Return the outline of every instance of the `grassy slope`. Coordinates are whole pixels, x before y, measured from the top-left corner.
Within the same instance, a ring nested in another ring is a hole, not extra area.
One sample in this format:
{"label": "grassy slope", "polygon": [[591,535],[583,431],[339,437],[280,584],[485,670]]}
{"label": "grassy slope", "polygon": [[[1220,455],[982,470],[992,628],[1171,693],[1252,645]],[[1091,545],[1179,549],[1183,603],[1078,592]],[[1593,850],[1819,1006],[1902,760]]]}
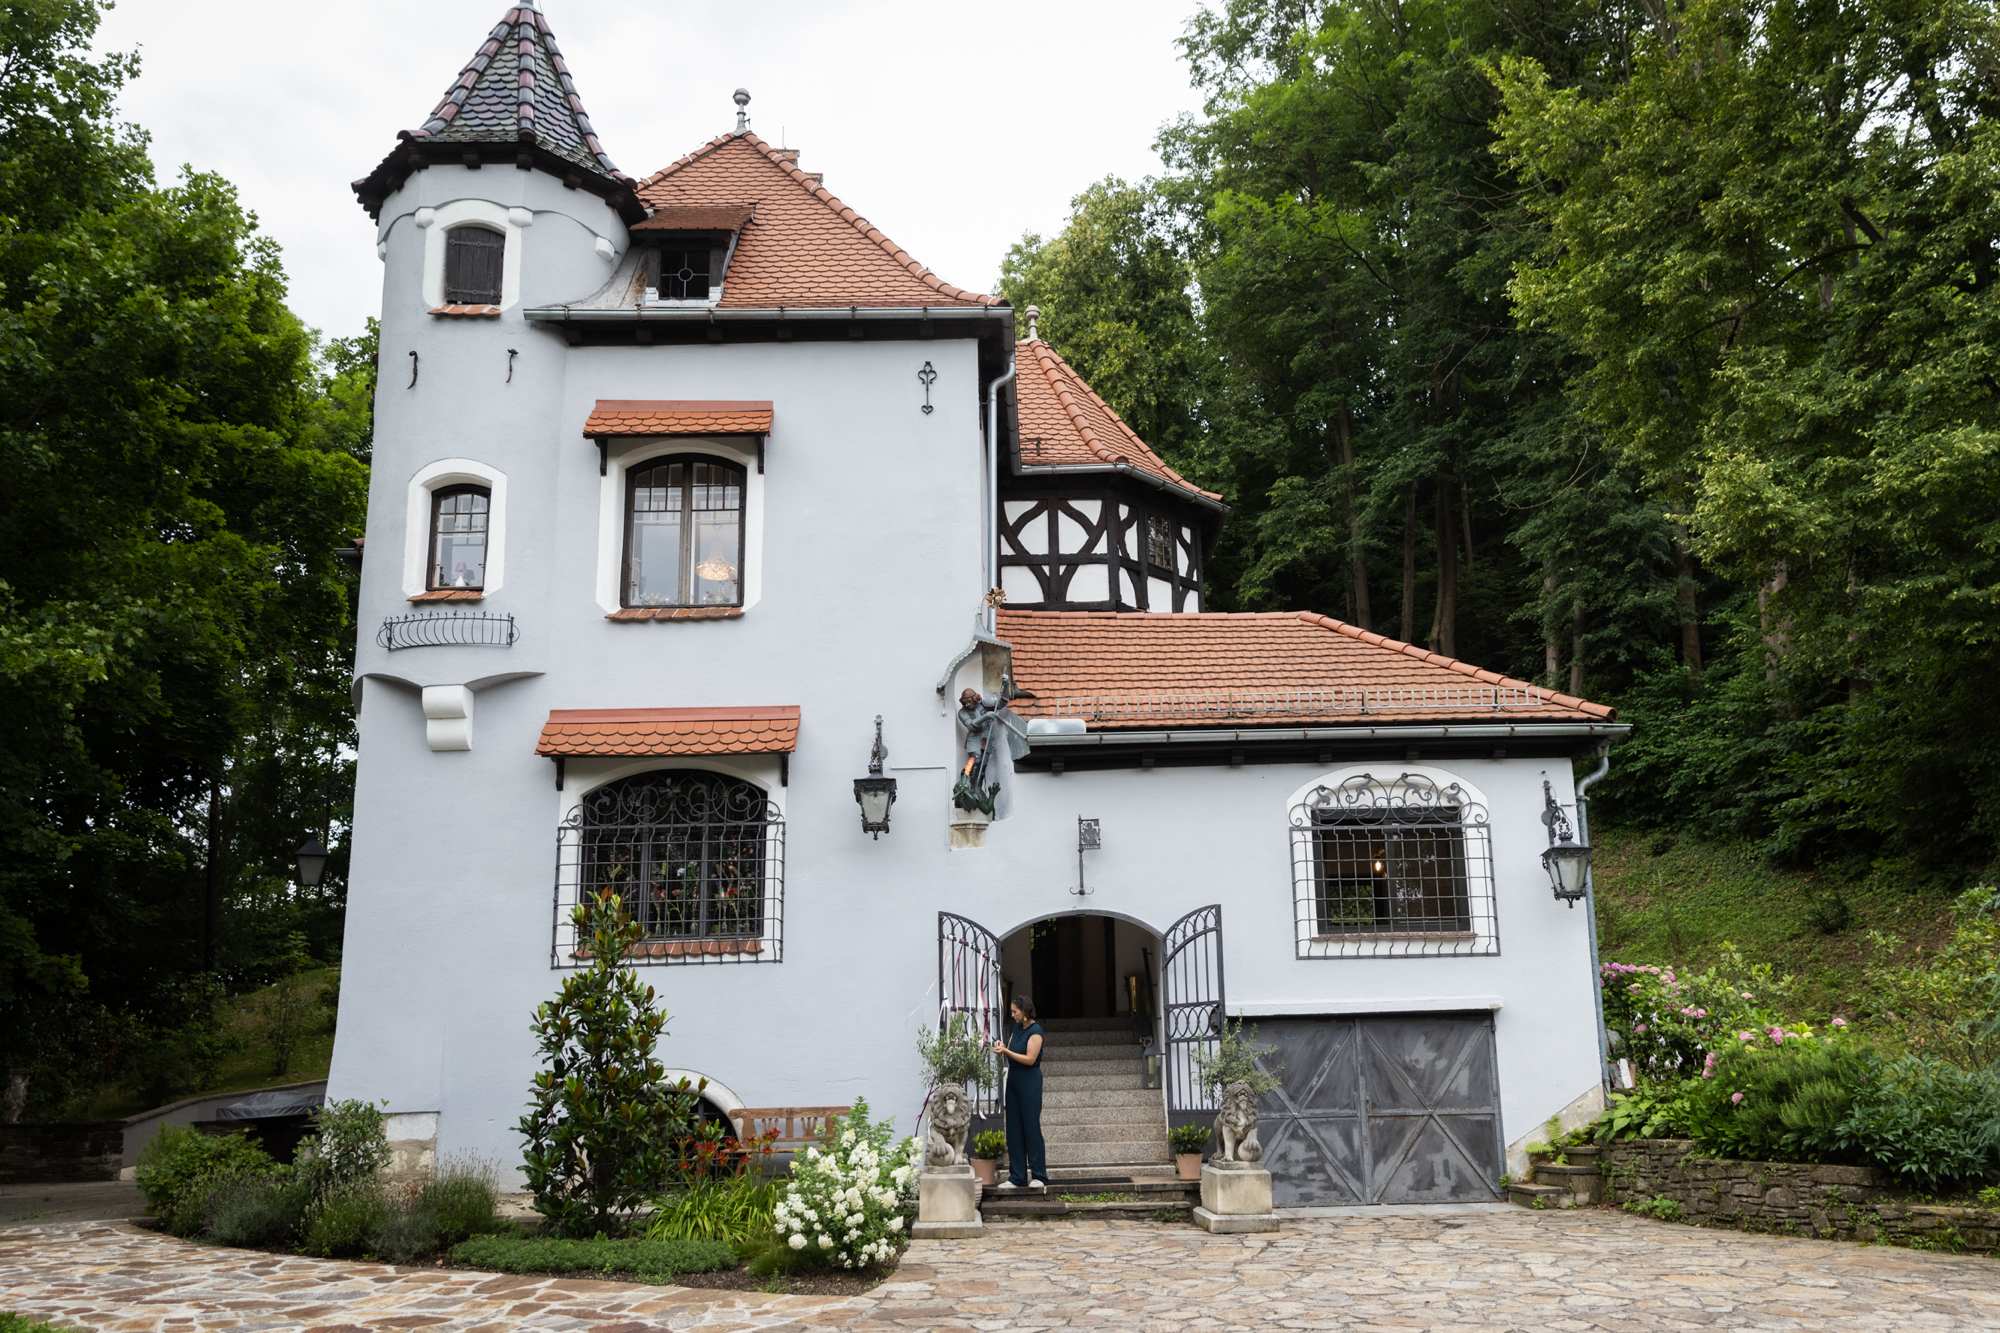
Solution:
{"label": "grassy slope", "polygon": [[1657,833],[1593,829],[1601,956],[1607,961],[1660,964],[1700,970],[1720,960],[1723,943],[1735,943],[1751,962],[1771,962],[1776,973],[1794,975],[1793,1017],[1818,1024],[1837,1014],[1851,1020],[1864,1014],[1862,970],[1877,959],[1866,937],[1871,929],[1903,936],[1908,946],[1934,944],[1949,934],[1948,909],[1954,895],[1941,889],[1913,886],[1889,869],[1857,882],[1805,872],[1774,870],[1740,847]]}
{"label": "grassy slope", "polygon": [[[331,1015],[317,1015],[294,1053],[288,1074],[274,1075],[274,1059],[260,1015],[268,990],[234,997],[228,1002],[232,1012],[232,1029],[240,1046],[225,1059],[213,1086],[196,1095],[243,1090],[327,1078],[334,1038]],[[116,1085],[99,1088],[82,1116],[90,1120],[119,1119],[150,1109],[137,1089]],[[332,974],[328,969],[304,973],[308,992],[325,986]]]}

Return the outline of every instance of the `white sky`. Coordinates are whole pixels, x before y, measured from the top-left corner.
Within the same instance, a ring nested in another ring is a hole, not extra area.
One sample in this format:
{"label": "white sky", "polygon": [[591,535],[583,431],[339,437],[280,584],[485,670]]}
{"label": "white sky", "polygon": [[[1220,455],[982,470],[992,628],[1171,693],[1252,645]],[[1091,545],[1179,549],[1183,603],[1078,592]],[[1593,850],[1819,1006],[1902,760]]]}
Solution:
{"label": "white sky", "polygon": [[[1110,173],[1133,179],[1162,170],[1151,144],[1160,126],[1200,106],[1174,42],[1199,0],[1022,0],[984,5],[904,0],[541,0],[602,143],[623,171],[642,178],[734,124],[733,89],[749,88],[753,128],[768,140],[802,148],[801,168],[826,172],[826,186],[949,282],[991,292],[1006,248],[1028,229],[1050,234],[1064,222],[1071,196]],[[370,223],[348,188],[394,147],[396,130],[417,127],[507,8],[506,0],[120,0],[99,31],[100,49],[141,50],[142,76],[126,90],[121,113],[151,132],[156,173],[164,184],[185,164],[224,175],[283,248],[294,310],[331,336],[355,333],[379,309],[381,276]]]}

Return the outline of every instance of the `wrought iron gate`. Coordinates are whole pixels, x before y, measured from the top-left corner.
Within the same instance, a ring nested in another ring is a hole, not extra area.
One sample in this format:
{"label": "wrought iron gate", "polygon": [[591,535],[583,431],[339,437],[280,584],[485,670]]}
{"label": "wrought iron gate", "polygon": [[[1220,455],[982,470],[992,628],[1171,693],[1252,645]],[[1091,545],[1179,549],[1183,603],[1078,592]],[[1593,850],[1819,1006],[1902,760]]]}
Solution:
{"label": "wrought iron gate", "polygon": [[[986,1045],[1006,1034],[1002,1016],[1001,945],[992,933],[971,920],[949,913],[939,912],[939,1019],[941,1031],[955,1014],[966,1014]],[[975,1114],[994,1114],[1000,1110],[998,1088],[989,1092],[967,1089]]]}
{"label": "wrought iron gate", "polygon": [[1198,1048],[1210,1052],[1223,1032],[1225,1009],[1220,905],[1211,905],[1187,914],[1171,926],[1162,937],[1163,956],[1161,965],[1165,1067],[1169,1114],[1216,1110],[1217,1100],[1201,1086],[1193,1055]]}

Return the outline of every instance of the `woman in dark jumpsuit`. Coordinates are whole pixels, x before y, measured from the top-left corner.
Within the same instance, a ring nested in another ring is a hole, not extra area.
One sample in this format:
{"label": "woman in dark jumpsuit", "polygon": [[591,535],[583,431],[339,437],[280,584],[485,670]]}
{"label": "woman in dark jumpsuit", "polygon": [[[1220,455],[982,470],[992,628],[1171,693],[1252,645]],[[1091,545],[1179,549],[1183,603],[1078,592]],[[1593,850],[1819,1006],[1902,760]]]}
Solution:
{"label": "woman in dark jumpsuit", "polygon": [[1041,1126],[1042,1074],[1040,1066],[1043,1044],[1043,1030],[1035,1020],[1033,1001],[1019,996],[1011,1001],[1012,1031],[1008,1042],[995,1042],[994,1051],[1010,1060],[1005,1096],[1007,1137],[1009,1152],[1009,1187],[1018,1188],[1032,1183],[1037,1188],[1046,1188],[1046,1155]]}

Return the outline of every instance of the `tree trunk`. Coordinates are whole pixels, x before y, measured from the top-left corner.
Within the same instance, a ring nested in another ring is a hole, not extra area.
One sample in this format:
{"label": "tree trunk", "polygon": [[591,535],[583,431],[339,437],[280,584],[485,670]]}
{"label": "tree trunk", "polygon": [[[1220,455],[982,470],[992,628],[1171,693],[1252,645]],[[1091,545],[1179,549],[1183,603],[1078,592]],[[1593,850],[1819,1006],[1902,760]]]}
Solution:
{"label": "tree trunk", "polygon": [[1791,619],[1788,613],[1774,625],[1770,605],[1784,590],[1788,581],[1787,561],[1780,560],[1775,563],[1771,580],[1760,587],[1758,593],[1760,625],[1766,649],[1766,684],[1775,684],[1778,678],[1780,663],[1789,651]]}
{"label": "tree trunk", "polygon": [[1431,650],[1447,657],[1455,657],[1455,626],[1457,579],[1457,541],[1454,527],[1448,480],[1440,477],[1436,490],[1435,527],[1438,583],[1435,615],[1431,639]]}
{"label": "tree trunk", "polygon": [[1417,497],[1417,485],[1412,483],[1404,505],[1402,594],[1399,639],[1409,643],[1415,642],[1414,630],[1416,555],[1415,521]]}
{"label": "tree trunk", "polygon": [[1474,548],[1472,522],[1470,513],[1469,482],[1461,478],[1461,504],[1460,511],[1463,529],[1465,567],[1470,572],[1474,567]]}
{"label": "tree trunk", "polygon": [[1363,630],[1373,630],[1372,613],[1364,550],[1358,525],[1359,509],[1356,493],[1353,446],[1349,413],[1344,407],[1338,414],[1336,425],[1345,477],[1350,558],[1353,586],[1354,621]]}
{"label": "tree trunk", "polygon": [[1676,598],[1679,604],[1681,645],[1683,660],[1692,680],[1699,681],[1703,670],[1699,619],[1694,575],[1687,531],[1683,523],[1677,519],[1672,522],[1674,552],[1677,570]]}
{"label": "tree trunk", "polygon": [[1545,681],[1549,689],[1558,689],[1561,660],[1561,644],[1555,616],[1554,604],[1556,585],[1555,565],[1552,558],[1545,561],[1544,572],[1544,603],[1543,616],[1545,627]]}
{"label": "tree trunk", "polygon": [[1569,693],[1580,697],[1583,689],[1585,613],[1585,602],[1579,598],[1574,601],[1572,609],[1572,646],[1569,685]]}

